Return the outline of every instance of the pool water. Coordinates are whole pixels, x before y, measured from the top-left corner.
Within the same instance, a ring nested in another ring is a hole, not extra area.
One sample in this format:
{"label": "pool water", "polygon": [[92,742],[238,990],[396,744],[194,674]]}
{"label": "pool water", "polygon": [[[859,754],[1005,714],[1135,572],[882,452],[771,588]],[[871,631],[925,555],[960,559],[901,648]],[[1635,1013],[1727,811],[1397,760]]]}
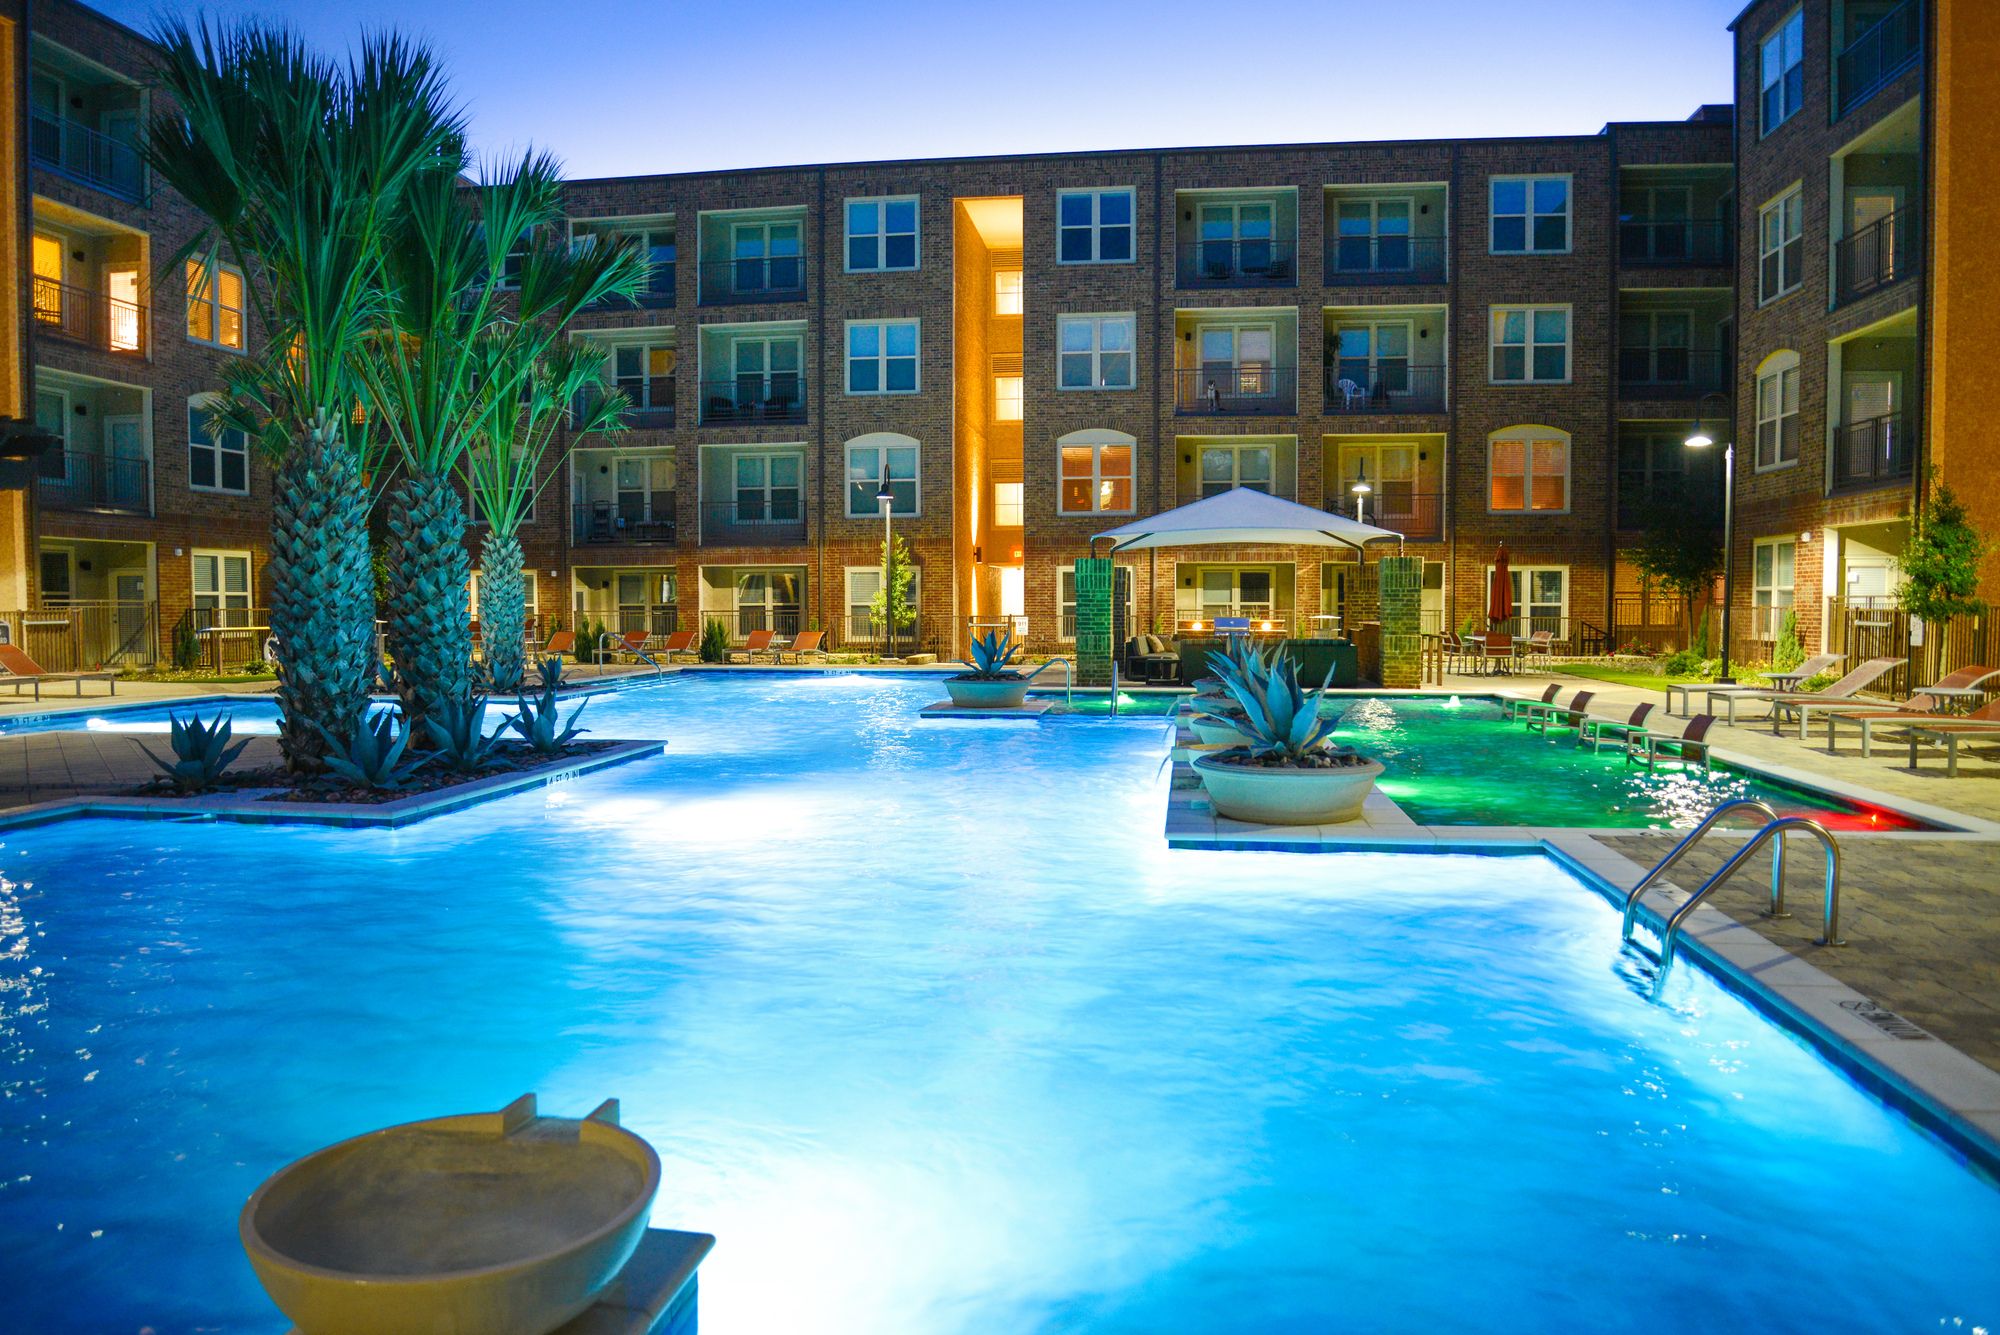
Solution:
{"label": "pool water", "polygon": [[[1529,731],[1523,721],[1505,719],[1498,704],[1485,698],[1362,697],[1345,704],[1335,738],[1386,765],[1378,786],[1420,824],[1581,828],[1690,828],[1719,803],[1736,798],[1761,797],[1782,814],[1810,816],[1836,831],[1932,828],[1887,808],[1864,807],[1719,765],[1708,771],[1669,763],[1652,770],[1629,763],[1615,746],[1598,752],[1577,745],[1574,730]],[[1683,722],[1669,718],[1665,726],[1670,736]]]}
{"label": "pool water", "polygon": [[0,1256],[0,1329],[41,1332],[284,1331],[239,1253],[236,1211],[264,1175],[308,1150],[383,1123],[500,1105],[527,1089],[575,1116],[611,1094],[665,1162],[655,1223],[719,1235],[701,1282],[707,1332],[1644,1331],[1874,1332],[1989,1328],[2000,1319],[2000,1193],[1809,1050],[1689,967],[1654,1001],[1618,951],[1618,914],[1547,859],[1178,851],[1161,839],[1169,736],[1159,721],[919,721],[923,682],[834,676],[687,678],[598,700],[585,716],[598,735],[667,737],[666,755],[389,832],[81,819],[12,834],[0,844]]}

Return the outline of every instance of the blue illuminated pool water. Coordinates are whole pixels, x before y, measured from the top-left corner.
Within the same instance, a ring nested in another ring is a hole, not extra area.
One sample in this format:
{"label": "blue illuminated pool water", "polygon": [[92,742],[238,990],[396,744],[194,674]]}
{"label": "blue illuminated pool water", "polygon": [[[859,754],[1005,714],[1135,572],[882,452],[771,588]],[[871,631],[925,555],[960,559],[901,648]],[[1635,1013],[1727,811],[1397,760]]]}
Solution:
{"label": "blue illuminated pool water", "polygon": [[841,676],[687,679],[594,702],[585,715],[600,735],[667,736],[666,756],[390,832],[81,820],[14,834],[0,844],[0,1276],[0,1330],[280,1332],[235,1243],[236,1209],[265,1173],[319,1144],[398,1119],[498,1105],[528,1088],[571,1113],[613,1094],[666,1163],[655,1222],[719,1235],[701,1282],[705,1331],[1940,1331],[2000,1321],[2000,1194],[1785,1033],[1687,968],[1656,1005],[1620,970],[1612,909],[1544,859],[1169,851],[1161,841],[1166,733],[1160,722],[919,722],[932,686]]}

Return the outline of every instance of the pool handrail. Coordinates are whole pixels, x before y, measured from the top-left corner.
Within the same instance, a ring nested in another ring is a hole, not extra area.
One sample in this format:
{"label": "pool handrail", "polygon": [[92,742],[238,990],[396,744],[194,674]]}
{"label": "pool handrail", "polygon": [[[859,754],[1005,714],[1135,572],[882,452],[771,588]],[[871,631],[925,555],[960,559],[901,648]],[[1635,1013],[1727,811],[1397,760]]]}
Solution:
{"label": "pool handrail", "polygon": [[[1646,891],[1680,860],[1711,828],[1736,811],[1748,808],[1761,812],[1767,823],[1779,821],[1781,816],[1769,803],[1757,798],[1740,798],[1718,805],[1695,827],[1628,892],[1623,911],[1622,940],[1629,944],[1640,899]],[[1771,917],[1787,916],[1783,911],[1783,846],[1781,842],[1774,857]]]}
{"label": "pool handrail", "polygon": [[[1817,945],[1838,947],[1847,944],[1839,935],[1839,900],[1840,856],[1837,842],[1825,826],[1809,818],[1792,816],[1778,819],[1764,826],[1666,919],[1662,931],[1659,979],[1664,979],[1673,962],[1682,923],[1704,897],[1717,888],[1766,843],[1777,838],[1773,867],[1782,868],[1783,835],[1795,831],[1812,834],[1825,851],[1823,899],[1823,931]],[[1781,879],[1775,877],[1774,898],[1782,900]]]}
{"label": "pool handrail", "polygon": [[[1056,657],[1047,660],[1039,666],[1030,675],[1030,680],[1037,678],[1050,667],[1061,664],[1065,673],[1065,708],[1073,708],[1074,669],[1071,660],[1066,657]],[[1113,703],[1115,711],[1115,689]]]}

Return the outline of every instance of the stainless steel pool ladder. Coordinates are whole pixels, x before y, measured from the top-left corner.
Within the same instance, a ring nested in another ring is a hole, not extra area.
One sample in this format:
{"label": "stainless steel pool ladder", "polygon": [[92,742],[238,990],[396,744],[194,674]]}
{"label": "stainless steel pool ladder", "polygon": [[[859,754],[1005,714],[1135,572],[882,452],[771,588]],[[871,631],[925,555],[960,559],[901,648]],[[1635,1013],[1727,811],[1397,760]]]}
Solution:
{"label": "stainless steel pool ladder", "polygon": [[1031,679],[1037,678],[1050,667],[1061,664],[1065,675],[1065,708],[1073,708],[1073,665],[1069,659],[1064,657],[1058,657],[1047,660],[1031,674]]}
{"label": "stainless steel pool ladder", "polygon": [[1680,927],[1699,902],[1725,882],[1767,842],[1778,840],[1773,850],[1769,917],[1789,918],[1784,899],[1785,834],[1796,831],[1811,834],[1824,849],[1823,933],[1817,944],[1832,946],[1846,945],[1839,932],[1840,853],[1832,834],[1821,823],[1802,817],[1782,817],[1767,803],[1754,797],[1729,801],[1716,807],[1628,892],[1623,914],[1622,941],[1633,946],[1633,928],[1642,895],[1721,820],[1738,811],[1751,808],[1766,817],[1766,822],[1743,846],[1664,920],[1660,935],[1660,978],[1664,978],[1674,959]]}

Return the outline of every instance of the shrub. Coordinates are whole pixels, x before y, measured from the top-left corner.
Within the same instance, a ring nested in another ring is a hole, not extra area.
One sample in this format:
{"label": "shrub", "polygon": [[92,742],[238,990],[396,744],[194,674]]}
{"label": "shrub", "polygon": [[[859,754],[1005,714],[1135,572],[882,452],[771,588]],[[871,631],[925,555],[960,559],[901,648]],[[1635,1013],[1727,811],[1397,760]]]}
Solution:
{"label": "shrub", "polygon": [[202,656],[200,641],[190,621],[185,619],[176,623],[173,634],[172,661],[174,668],[183,671],[191,671],[198,667]]}
{"label": "shrub", "polygon": [[1782,619],[1774,650],[1773,663],[1778,672],[1789,672],[1804,662],[1806,656],[1799,637],[1796,612],[1788,608]]}
{"label": "shrub", "polygon": [[490,735],[482,735],[481,728],[486,701],[484,694],[475,692],[455,700],[441,701],[424,720],[425,730],[442,762],[458,773],[469,773],[484,769],[493,763],[498,740],[507,730],[508,724],[503,720]]}
{"label": "shrub", "polygon": [[706,663],[719,663],[727,661],[729,647],[729,636],[727,628],[721,620],[707,617],[704,622],[699,645],[699,660]]}
{"label": "shrub", "polygon": [[1690,644],[1690,649],[1699,659],[1706,660],[1715,656],[1714,631],[1712,620],[1713,610],[1705,608],[1698,618],[1694,634]]}
{"label": "shrub", "polygon": [[1661,671],[1669,677],[1679,676],[1688,677],[1697,675],[1701,673],[1705,660],[1705,656],[1692,649],[1686,649],[1669,654],[1661,661]]}
{"label": "shrub", "polygon": [[585,731],[576,725],[584,706],[581,702],[569,717],[567,727],[563,726],[558,697],[562,682],[562,664],[560,659],[552,657],[538,662],[540,683],[534,700],[524,695],[519,698],[517,715],[507,721],[506,726],[518,733],[529,746],[542,755],[558,755],[576,736]]}
{"label": "shrub", "polygon": [[231,744],[232,715],[219,713],[213,723],[204,725],[197,713],[185,717],[170,715],[170,746],[175,758],[171,765],[146,748],[146,753],[171,781],[176,792],[183,794],[196,794],[210,791],[248,744],[247,740]]}

